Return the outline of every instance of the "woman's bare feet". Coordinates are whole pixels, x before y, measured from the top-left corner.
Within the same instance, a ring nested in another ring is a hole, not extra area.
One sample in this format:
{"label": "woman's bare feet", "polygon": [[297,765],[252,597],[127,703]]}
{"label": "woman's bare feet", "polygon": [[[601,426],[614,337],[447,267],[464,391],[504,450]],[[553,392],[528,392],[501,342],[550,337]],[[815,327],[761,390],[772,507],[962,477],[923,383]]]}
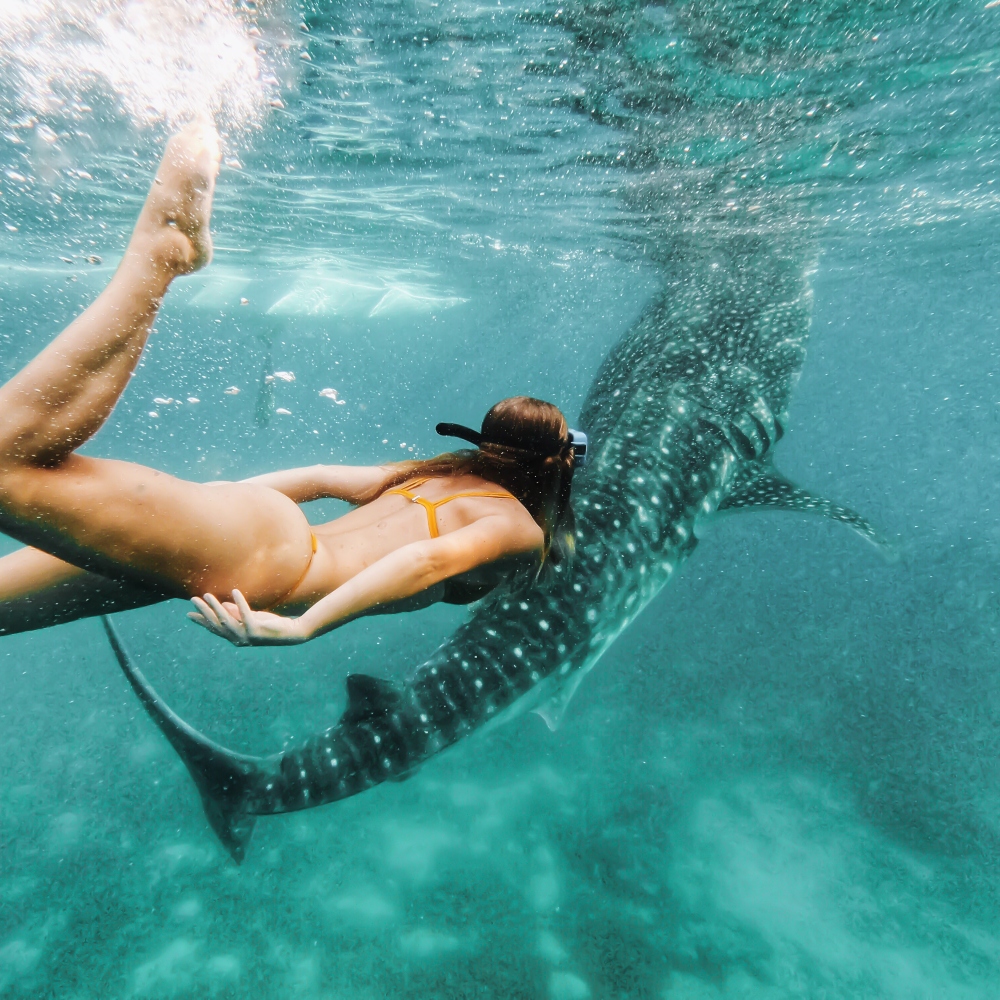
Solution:
{"label": "woman's bare feet", "polygon": [[129,244],[129,253],[138,255],[158,268],[163,268],[172,276],[190,273],[206,265],[212,257],[212,242],[209,228],[214,188],[220,160],[218,133],[210,122],[199,122],[185,128],[170,139]]}

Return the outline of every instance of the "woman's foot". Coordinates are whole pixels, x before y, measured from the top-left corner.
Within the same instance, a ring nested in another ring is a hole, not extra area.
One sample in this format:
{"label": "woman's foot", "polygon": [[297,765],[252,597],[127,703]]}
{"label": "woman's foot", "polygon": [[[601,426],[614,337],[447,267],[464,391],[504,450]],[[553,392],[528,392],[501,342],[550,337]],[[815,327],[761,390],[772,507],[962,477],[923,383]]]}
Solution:
{"label": "woman's foot", "polygon": [[199,122],[185,128],[170,139],[130,242],[129,251],[166,270],[172,276],[190,273],[206,265],[212,257],[212,242],[209,228],[214,188],[220,161],[219,136],[211,122]]}

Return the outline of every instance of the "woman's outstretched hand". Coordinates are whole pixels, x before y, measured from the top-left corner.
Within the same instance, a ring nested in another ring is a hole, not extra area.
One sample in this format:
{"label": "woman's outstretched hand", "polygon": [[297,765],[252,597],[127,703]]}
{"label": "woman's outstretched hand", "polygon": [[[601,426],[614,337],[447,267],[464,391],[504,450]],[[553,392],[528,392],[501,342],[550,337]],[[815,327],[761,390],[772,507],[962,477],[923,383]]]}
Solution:
{"label": "woman's outstretched hand", "polygon": [[263,611],[253,611],[240,591],[232,590],[233,602],[220,602],[213,594],[205,594],[203,598],[195,597],[191,599],[198,611],[187,614],[190,619],[216,635],[226,639],[238,646],[265,645],[282,645],[302,643],[311,638],[299,618],[290,618]]}

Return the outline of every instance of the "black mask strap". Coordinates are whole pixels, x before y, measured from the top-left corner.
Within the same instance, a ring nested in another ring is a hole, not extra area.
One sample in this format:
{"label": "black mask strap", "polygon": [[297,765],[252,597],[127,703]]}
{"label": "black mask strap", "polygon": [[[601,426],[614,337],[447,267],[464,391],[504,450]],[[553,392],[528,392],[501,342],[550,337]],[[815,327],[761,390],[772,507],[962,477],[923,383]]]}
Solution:
{"label": "black mask strap", "polygon": [[[544,458],[555,457],[563,452],[557,452],[550,455],[533,449],[493,442],[485,441],[481,433],[463,425],[445,422],[436,424],[436,431],[439,435],[459,438],[469,442],[480,448],[492,445],[496,447],[538,458]],[[586,435],[578,431],[570,431],[570,435],[563,445],[563,450],[572,447],[576,464],[584,465],[587,445]]]}
{"label": "black mask strap", "polygon": [[443,422],[436,425],[436,431],[440,436],[455,437],[468,441],[479,448],[482,438],[480,432],[465,426],[452,423]]}

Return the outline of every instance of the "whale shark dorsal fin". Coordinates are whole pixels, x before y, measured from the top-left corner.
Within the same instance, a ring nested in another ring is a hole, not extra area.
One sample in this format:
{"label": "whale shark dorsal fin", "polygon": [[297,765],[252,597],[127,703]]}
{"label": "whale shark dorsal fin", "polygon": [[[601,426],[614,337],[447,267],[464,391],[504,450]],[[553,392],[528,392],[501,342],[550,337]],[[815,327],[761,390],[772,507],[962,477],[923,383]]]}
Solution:
{"label": "whale shark dorsal fin", "polygon": [[124,674],[149,715],[175,749],[193,779],[201,797],[206,817],[219,839],[237,864],[242,862],[256,822],[256,816],[245,811],[246,790],[255,770],[261,763],[261,759],[237,753],[213,742],[185,722],[165,703],[130,659],[110,619],[105,615],[102,622],[113,651]]}
{"label": "whale shark dorsal fin", "polygon": [[568,705],[578,689],[585,675],[586,671],[579,671],[574,674],[547,700],[530,711],[543,719],[550,731],[555,732],[561,723]]}
{"label": "whale shark dorsal fin", "polygon": [[388,714],[398,709],[402,696],[401,691],[390,681],[362,674],[349,674],[346,679],[347,697],[347,705],[343,717],[345,721],[360,721],[373,716]]}
{"label": "whale shark dorsal fin", "polygon": [[884,557],[893,562],[896,556],[893,546],[865,517],[847,507],[802,489],[776,471],[770,461],[750,464],[738,473],[718,507],[719,511],[743,508],[764,507],[815,513],[846,524],[877,548]]}

